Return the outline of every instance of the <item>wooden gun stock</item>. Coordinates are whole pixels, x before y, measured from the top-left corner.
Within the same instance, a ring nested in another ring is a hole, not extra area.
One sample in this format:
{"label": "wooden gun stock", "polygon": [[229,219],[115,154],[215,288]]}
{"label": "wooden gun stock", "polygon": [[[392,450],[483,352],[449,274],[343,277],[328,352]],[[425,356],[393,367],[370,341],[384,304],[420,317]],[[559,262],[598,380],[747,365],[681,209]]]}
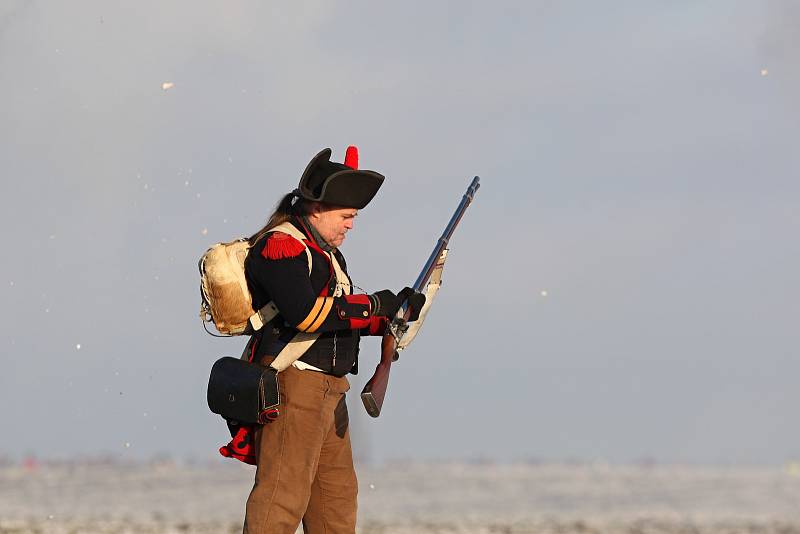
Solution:
{"label": "wooden gun stock", "polygon": [[382,339],[382,343],[381,358],[372,377],[362,390],[361,397],[368,414],[373,417],[378,417],[380,414],[388,385],[389,376],[392,362],[396,359],[397,341],[393,333],[389,332],[384,335]]}

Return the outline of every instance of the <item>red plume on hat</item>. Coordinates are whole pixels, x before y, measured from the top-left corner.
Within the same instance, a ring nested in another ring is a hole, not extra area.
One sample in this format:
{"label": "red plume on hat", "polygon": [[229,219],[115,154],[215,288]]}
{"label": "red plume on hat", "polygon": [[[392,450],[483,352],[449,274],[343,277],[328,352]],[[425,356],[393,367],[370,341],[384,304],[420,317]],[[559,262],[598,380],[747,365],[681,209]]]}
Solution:
{"label": "red plume on hat", "polygon": [[352,169],[358,169],[358,149],[355,145],[351,145],[347,147],[345,159],[344,164]]}

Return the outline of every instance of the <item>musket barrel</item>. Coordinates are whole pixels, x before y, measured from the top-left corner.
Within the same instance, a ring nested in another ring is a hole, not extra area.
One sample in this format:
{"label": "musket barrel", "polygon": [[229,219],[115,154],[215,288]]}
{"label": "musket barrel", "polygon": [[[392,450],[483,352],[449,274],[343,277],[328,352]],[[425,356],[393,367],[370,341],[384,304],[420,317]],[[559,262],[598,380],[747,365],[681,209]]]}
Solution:
{"label": "musket barrel", "polygon": [[419,292],[423,290],[434,269],[436,263],[443,250],[447,247],[449,240],[467,208],[472,201],[476,192],[480,186],[480,180],[478,176],[475,176],[450,220],[414,284],[413,289]]}

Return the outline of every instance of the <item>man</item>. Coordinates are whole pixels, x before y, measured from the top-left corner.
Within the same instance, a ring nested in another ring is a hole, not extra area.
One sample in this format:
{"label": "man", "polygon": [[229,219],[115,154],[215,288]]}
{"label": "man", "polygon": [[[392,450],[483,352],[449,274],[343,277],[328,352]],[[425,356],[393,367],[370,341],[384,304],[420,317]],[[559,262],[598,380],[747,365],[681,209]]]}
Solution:
{"label": "man", "polygon": [[[256,311],[272,300],[280,315],[253,336],[247,346],[251,360],[267,366],[301,338],[311,343],[297,360],[279,374],[281,401],[278,419],[255,429],[254,451],[257,468],[254,485],[247,502],[244,533],[293,534],[302,520],[305,534],[355,533],[357,484],[352,458],[345,393],[350,388],[345,374],[356,372],[360,335],[383,335],[389,320],[407,298],[413,309],[420,310],[425,297],[406,288],[397,295],[388,289],[369,295],[355,293],[340,248],[359,211],[372,200],[385,178],[377,172],[357,169],[357,152],[351,146],[344,164],[330,162],[331,150],[326,148],[314,157],[303,172],[297,189],[283,198],[263,229],[251,236],[251,248],[245,262],[245,272]],[[232,445],[229,454],[238,457]]]}

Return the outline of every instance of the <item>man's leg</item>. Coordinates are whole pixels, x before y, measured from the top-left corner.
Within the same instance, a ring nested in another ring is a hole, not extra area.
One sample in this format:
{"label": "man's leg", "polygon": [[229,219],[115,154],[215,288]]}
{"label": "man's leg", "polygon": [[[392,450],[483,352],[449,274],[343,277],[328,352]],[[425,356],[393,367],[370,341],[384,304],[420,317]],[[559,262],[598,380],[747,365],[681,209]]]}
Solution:
{"label": "man's leg", "polygon": [[325,416],[324,410],[326,390],[325,375],[312,371],[303,371],[290,367],[279,374],[282,402],[278,419],[260,428],[256,435],[257,440],[256,447],[258,464],[254,485],[247,502],[244,534],[294,534],[307,507],[322,445],[331,418]]}
{"label": "man's leg", "polygon": [[[351,534],[355,533],[358,486],[352,458],[352,453],[349,430],[349,423],[342,382],[334,382],[329,393],[329,406],[334,412],[334,417],[327,431],[323,442],[316,474],[312,485],[310,499],[303,519],[304,534]],[[331,377],[332,381],[341,380]]]}

